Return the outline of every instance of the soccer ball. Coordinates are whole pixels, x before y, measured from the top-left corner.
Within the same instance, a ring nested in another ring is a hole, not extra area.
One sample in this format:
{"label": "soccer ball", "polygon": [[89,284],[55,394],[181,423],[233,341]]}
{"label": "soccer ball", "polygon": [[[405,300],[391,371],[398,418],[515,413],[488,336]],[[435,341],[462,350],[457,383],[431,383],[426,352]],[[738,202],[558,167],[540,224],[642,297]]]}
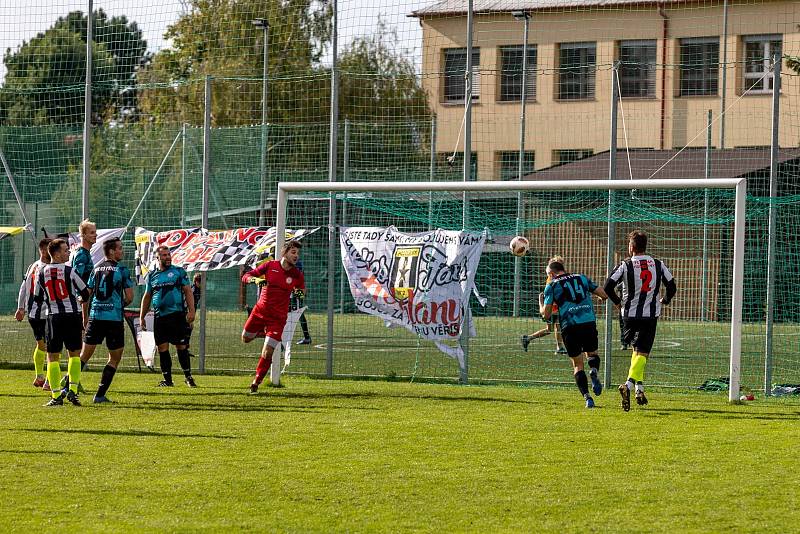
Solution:
{"label": "soccer ball", "polygon": [[515,236],[511,241],[509,245],[512,253],[516,256],[524,256],[528,251],[530,247],[530,244],[528,239],[522,236]]}

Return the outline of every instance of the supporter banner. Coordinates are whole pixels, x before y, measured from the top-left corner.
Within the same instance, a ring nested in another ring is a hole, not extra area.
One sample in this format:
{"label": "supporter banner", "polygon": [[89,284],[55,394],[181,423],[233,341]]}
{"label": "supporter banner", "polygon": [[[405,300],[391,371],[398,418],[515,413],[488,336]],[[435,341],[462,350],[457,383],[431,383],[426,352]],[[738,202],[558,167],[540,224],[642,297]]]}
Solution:
{"label": "supporter banner", "polygon": [[[154,232],[137,226],[135,239],[136,245],[136,274],[138,283],[143,285],[147,273],[157,262],[156,249],[162,245],[168,246],[172,253],[172,263],[189,271],[208,271],[243,265],[252,265],[272,255],[276,236],[274,227],[251,227],[220,231],[211,231],[201,228],[179,229],[161,232]],[[286,239],[300,239],[317,229],[286,230]]]}
{"label": "supporter banner", "polygon": [[16,227],[0,226],[0,240],[4,239],[4,238],[22,233],[25,229],[25,227]]}
{"label": "supporter banner", "polygon": [[391,226],[387,228],[369,227],[342,227],[340,234],[342,261],[356,306],[362,312],[377,316],[389,323],[402,326],[423,338],[436,341],[439,349],[463,363],[463,354],[460,347],[443,344],[443,340],[458,340],[466,317],[470,317],[469,294],[475,290],[474,281],[486,237],[485,233],[437,230],[415,234],[404,233]]}
{"label": "supporter banner", "polygon": [[[113,238],[117,238],[121,239],[125,231],[125,228],[115,228],[111,229],[97,229],[97,239],[95,243],[91,248],[90,252],[93,264],[96,265],[104,260],[103,243],[108,240]],[[76,232],[72,232],[68,234],[68,243],[71,252],[81,246],[80,234]]]}

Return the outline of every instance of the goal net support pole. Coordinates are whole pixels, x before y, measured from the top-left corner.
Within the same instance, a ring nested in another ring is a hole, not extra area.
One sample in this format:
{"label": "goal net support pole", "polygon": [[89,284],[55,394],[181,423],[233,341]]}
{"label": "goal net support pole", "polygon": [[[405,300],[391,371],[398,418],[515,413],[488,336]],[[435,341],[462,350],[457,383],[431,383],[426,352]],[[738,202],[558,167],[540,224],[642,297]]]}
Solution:
{"label": "goal net support pole", "polygon": [[[729,370],[729,401],[739,402],[744,270],[745,224],[747,181],[743,178],[730,179],[610,180],[541,181],[502,182],[498,181],[456,182],[279,182],[277,195],[275,251],[280,251],[285,240],[286,219],[290,193],[325,192],[335,193],[340,192],[461,192],[465,193],[488,192],[591,190],[655,190],[726,189],[735,190],[732,288],[731,295],[731,316]],[[280,351],[276,349],[273,355],[271,380],[274,385],[280,384]],[[332,314],[333,310],[328,308],[327,313]]]}

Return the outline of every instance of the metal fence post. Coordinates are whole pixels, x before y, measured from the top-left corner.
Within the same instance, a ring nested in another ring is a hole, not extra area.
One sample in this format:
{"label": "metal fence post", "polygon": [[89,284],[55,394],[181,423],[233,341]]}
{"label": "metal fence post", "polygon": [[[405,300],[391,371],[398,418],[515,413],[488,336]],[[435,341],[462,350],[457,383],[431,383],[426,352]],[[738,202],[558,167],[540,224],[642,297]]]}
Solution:
{"label": "metal fence post", "polygon": [[[434,113],[431,118],[430,156],[429,181],[431,182],[435,181],[436,169],[436,155],[437,119]],[[428,221],[428,229],[433,230],[433,194],[432,190],[429,194]]]}
{"label": "metal fence post", "polygon": [[[327,285],[327,326],[326,359],[326,377],[333,378],[334,311],[336,259],[337,242],[336,221],[336,193],[330,193],[328,223],[328,251],[327,266],[328,270]],[[338,118],[338,5],[337,0],[332,0],[332,55],[331,78],[331,100],[329,144],[329,162],[328,173],[330,182],[337,182]]]}
{"label": "metal fence post", "polygon": [[[701,321],[707,321],[707,294],[708,252],[708,226],[709,204],[709,190],[707,187],[704,192],[703,231],[702,263],[700,304],[701,308]],[[707,129],[706,150],[705,173],[705,178],[710,179],[711,175],[712,137],[712,119],[713,111],[709,109],[707,116]]]}
{"label": "metal fence post", "polygon": [[772,381],[773,347],[773,332],[776,270],[774,265],[776,253],[777,208],[775,203],[778,195],[779,137],[780,100],[782,55],[775,53],[773,57],[773,77],[772,122],[770,180],[768,223],[767,286],[766,319],[765,362],[764,389],[766,395],[771,395]]}
{"label": "metal fence post", "polygon": [[[615,61],[612,67],[611,76],[610,128],[609,147],[609,165],[608,174],[609,180],[615,180],[617,176],[617,134],[618,98],[617,81],[619,62]],[[610,388],[612,379],[612,361],[613,323],[616,315],[613,303],[608,299],[605,306],[606,311],[604,350],[604,380],[606,388]],[[613,190],[608,190],[608,199],[607,240],[607,273],[611,273],[614,268],[614,256],[616,225],[614,219],[614,205],[615,195]]]}
{"label": "metal fence post", "polygon": [[92,61],[93,23],[93,0],[88,0],[87,27],[86,58],[85,71],[84,120],[83,143],[83,158],[82,181],[81,218],[86,220],[89,216],[89,192],[91,145],[92,83]]}
{"label": "metal fence post", "polygon": [[[528,45],[529,23],[530,16],[528,12],[515,13],[513,17],[522,19],[524,23],[522,57],[522,77],[520,123],[520,139],[518,169],[518,182],[523,180],[525,147],[526,121],[527,81],[527,55]],[[514,265],[513,316],[518,318],[520,311],[520,298],[521,276],[522,258],[518,256],[514,256]],[[515,226],[515,231],[516,235],[520,235],[521,229],[521,223],[523,215],[523,196],[521,191],[517,191],[517,200]]]}
{"label": "metal fence post", "polygon": [[[473,81],[472,51],[473,47],[473,0],[468,0],[467,13],[467,41],[465,79],[465,101],[464,132],[463,175],[464,182],[472,181],[471,134],[472,121],[471,116]],[[462,322],[462,329],[459,341],[460,346],[463,352],[463,363],[460,367],[459,379],[462,384],[468,384],[469,354],[469,337],[471,326],[471,319],[466,313],[468,306],[464,308],[464,316]],[[466,190],[463,194],[462,226],[465,231],[469,224],[469,198]],[[470,299],[472,295],[466,295],[466,300]]]}
{"label": "metal fence post", "polygon": [[[210,165],[211,155],[211,118],[212,96],[212,78],[208,74],[205,78],[204,103],[203,148],[202,193],[201,219],[203,228],[208,228],[209,220]],[[204,373],[206,360],[207,298],[202,298],[199,313],[199,319],[200,323],[198,345],[198,373]],[[206,288],[207,273],[202,272],[201,287]]]}
{"label": "metal fence post", "polygon": [[[346,118],[344,124],[343,171],[343,180],[346,182],[350,181],[349,169],[350,161],[350,121]],[[340,276],[339,293],[340,298],[339,307],[340,313],[344,313],[345,289],[345,272]],[[347,224],[347,194],[346,191],[343,196],[341,220],[341,225],[344,226]]]}

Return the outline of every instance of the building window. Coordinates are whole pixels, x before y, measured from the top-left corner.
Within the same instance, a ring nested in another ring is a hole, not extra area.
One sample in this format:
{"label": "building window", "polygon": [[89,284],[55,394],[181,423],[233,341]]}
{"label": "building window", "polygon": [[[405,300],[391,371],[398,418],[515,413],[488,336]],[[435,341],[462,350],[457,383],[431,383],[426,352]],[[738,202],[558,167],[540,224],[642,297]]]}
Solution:
{"label": "building window", "polygon": [[[519,158],[519,151],[507,151],[503,152],[499,152],[500,180],[517,180],[519,175],[519,170],[518,166]],[[525,151],[523,155],[523,176],[531,173],[535,171],[535,155],[533,151]]]}
{"label": "building window", "polygon": [[[520,101],[522,96],[523,68],[522,58],[523,54],[523,46],[500,47],[501,70],[500,83],[500,101]],[[529,45],[527,49],[526,100],[535,100],[536,86],[537,50],[535,45]]]}
{"label": "building window", "polygon": [[745,64],[744,85],[745,91],[762,92],[772,92],[774,85],[774,78],[772,65],[773,55],[777,53],[780,58],[782,51],[782,37],[778,35],[758,35],[744,37],[745,47]]}
{"label": "building window", "polygon": [[559,65],[558,98],[564,100],[586,99],[595,98],[596,43],[560,43]]}
{"label": "building window", "polygon": [[[466,48],[444,49],[444,102],[463,102],[465,98],[466,88],[465,77],[467,53]],[[479,70],[480,48],[473,48],[472,53],[473,72],[472,79],[472,99],[477,100],[480,94],[480,77]]]}
{"label": "building window", "polygon": [[655,97],[656,75],[656,40],[626,40],[619,42],[619,78],[621,97]]}
{"label": "building window", "polygon": [[680,40],[680,73],[681,77],[680,84],[680,96],[718,95],[719,63],[719,38],[713,38],[692,38]]}
{"label": "building window", "polygon": [[574,162],[589,157],[593,155],[593,149],[563,149],[553,151],[553,165],[559,165]]}

